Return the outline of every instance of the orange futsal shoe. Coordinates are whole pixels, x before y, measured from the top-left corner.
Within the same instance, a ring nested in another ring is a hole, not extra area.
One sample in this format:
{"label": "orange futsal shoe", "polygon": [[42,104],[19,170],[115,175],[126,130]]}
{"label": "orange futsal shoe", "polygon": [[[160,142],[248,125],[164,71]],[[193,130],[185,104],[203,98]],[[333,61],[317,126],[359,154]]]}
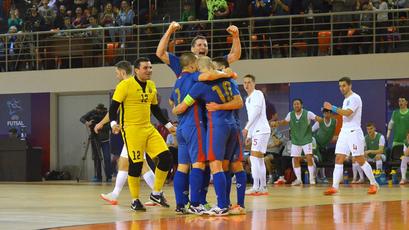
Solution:
{"label": "orange futsal shoe", "polygon": [[377,193],[378,191],[378,185],[376,184],[374,185],[370,185],[369,189],[368,190],[368,194],[371,194],[372,195]]}
{"label": "orange futsal shoe", "polygon": [[112,205],[117,205],[118,203],[118,201],[113,197],[112,193],[107,193],[109,194],[100,194],[100,197],[104,200]]}
{"label": "orange futsal shoe", "polygon": [[324,193],[324,195],[328,195],[327,196],[336,194],[338,191],[336,188],[332,187],[328,188]]}

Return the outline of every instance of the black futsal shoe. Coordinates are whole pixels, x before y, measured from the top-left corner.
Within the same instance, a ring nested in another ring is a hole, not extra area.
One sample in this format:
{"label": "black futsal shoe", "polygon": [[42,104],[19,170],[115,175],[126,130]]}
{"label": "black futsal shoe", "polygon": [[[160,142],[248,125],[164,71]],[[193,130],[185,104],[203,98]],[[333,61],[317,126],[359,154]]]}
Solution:
{"label": "black futsal shoe", "polygon": [[162,192],[158,195],[154,195],[152,192],[150,195],[150,200],[162,206],[163,207],[169,208],[170,206],[167,201],[163,194],[163,192]]}
{"label": "black futsal shoe", "polygon": [[139,199],[134,200],[131,204],[131,209],[135,211],[146,211],[146,209]]}

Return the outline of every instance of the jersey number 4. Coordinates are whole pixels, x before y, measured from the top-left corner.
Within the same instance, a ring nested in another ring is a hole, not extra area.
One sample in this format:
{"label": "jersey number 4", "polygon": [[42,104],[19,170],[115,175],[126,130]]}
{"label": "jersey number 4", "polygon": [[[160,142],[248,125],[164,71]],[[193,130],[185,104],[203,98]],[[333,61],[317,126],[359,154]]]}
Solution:
{"label": "jersey number 4", "polygon": [[217,85],[213,86],[212,89],[213,91],[217,91],[216,92],[223,103],[225,103],[230,101],[233,99],[233,95],[231,85],[231,83],[227,81],[223,81],[222,83],[223,87],[223,92],[222,89]]}

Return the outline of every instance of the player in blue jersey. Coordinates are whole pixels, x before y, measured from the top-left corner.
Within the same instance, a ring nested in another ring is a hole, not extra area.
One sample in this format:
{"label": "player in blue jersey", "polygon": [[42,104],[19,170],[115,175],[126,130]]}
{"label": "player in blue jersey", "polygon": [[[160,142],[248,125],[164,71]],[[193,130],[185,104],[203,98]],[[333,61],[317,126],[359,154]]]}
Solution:
{"label": "player in blue jersey", "polygon": [[[184,113],[178,116],[179,122],[179,126],[177,130],[177,137],[179,146],[178,153],[178,169],[174,178],[174,187],[177,207],[176,212],[182,214],[187,212],[201,215],[205,210],[201,204],[200,193],[202,187],[205,164],[205,129],[203,120],[204,112],[204,107],[197,102]],[[215,80],[219,78],[226,78],[232,76],[232,72],[225,73],[215,70],[203,73],[197,72],[197,57],[192,53],[186,53],[181,56],[180,60],[183,70],[180,76],[176,82],[170,100],[171,105],[178,105],[197,81]],[[193,166],[190,175],[191,206],[186,210],[184,207],[188,201],[187,195],[189,182],[188,173],[191,164]]]}
{"label": "player in blue jersey", "polygon": [[[167,52],[168,48],[168,45],[173,33],[181,29],[180,23],[172,22],[160,41],[157,48],[156,53],[157,57],[170,67],[178,78],[182,72],[182,68],[179,61],[179,57],[171,53]],[[240,59],[241,55],[241,46],[238,27],[231,25],[226,30],[232,38],[232,47],[230,53],[224,57],[230,64]],[[191,52],[198,56],[208,56],[208,44],[205,36],[196,36],[191,43]]]}
{"label": "player in blue jersey", "polygon": [[[234,142],[237,138],[235,131],[236,129],[236,122],[232,110],[220,110],[218,111],[207,111],[207,127],[206,142],[207,158],[209,161],[217,197],[217,205],[205,213],[207,214],[220,216],[229,214],[226,192],[226,178],[223,169],[223,160],[232,158],[233,152],[228,152],[229,143]],[[243,105],[239,91],[233,87],[231,79],[222,79],[206,83],[198,82],[190,90],[188,95],[184,98],[183,102],[174,108],[173,112],[176,114],[182,114],[197,101],[203,101],[207,103],[214,102],[220,104],[232,101],[236,102],[237,107],[233,109],[240,109]],[[210,58],[201,56],[198,60],[198,67],[201,72],[207,72],[213,70],[214,66]]]}
{"label": "player in blue jersey", "polygon": [[[231,172],[233,172],[236,177],[237,203],[237,205],[233,205],[230,210],[230,214],[245,214],[245,208],[244,204],[246,187],[247,180],[245,171],[242,163],[243,159],[243,137],[241,133],[241,130],[239,114],[239,110],[234,110],[233,113],[236,123],[236,128],[235,132],[237,137],[235,142],[231,143],[231,146],[227,146],[233,149],[233,157],[232,157],[223,161],[223,169],[225,173],[226,177],[227,185],[227,201],[230,205],[231,176],[232,178]],[[236,107],[235,101],[231,101],[223,104],[218,104],[213,102],[206,105],[207,111],[227,110],[231,110]],[[218,57],[213,59],[213,63],[215,64],[217,70],[222,71],[229,67],[229,63],[222,57]],[[236,80],[232,79],[232,88],[238,91],[238,85]]]}

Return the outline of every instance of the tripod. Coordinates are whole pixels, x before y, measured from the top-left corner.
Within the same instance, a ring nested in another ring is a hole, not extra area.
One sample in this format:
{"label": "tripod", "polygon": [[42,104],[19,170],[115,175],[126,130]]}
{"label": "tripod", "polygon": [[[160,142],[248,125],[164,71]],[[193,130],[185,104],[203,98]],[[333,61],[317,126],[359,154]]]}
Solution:
{"label": "tripod", "polygon": [[[102,174],[102,169],[105,169],[105,167],[103,155],[101,151],[101,146],[99,141],[95,133],[91,132],[88,137],[87,142],[83,156],[81,159],[81,161],[80,166],[81,164],[80,170],[76,178],[78,183],[85,167],[85,164],[87,157],[90,144],[94,143],[94,148],[96,148],[96,152],[97,154],[93,157],[98,157],[98,159],[101,165],[101,172]],[[94,167],[95,174],[96,172],[96,167]],[[95,158],[94,161],[96,160]]]}

